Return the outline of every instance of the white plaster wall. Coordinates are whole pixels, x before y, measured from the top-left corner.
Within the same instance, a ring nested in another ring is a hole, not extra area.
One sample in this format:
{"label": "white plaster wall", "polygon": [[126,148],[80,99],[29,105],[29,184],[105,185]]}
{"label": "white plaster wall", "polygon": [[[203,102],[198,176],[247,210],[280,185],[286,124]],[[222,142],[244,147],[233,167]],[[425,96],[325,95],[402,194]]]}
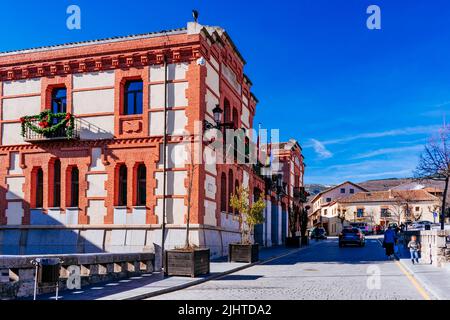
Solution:
{"label": "white plaster wall", "polygon": [[[166,189],[166,195],[186,195],[187,191],[185,185],[185,180],[187,177],[187,171],[170,171],[166,173],[167,182]],[[156,182],[157,186],[155,190],[155,195],[162,195],[163,187],[163,172],[156,172],[155,174]]]}
{"label": "white plaster wall", "polygon": [[41,78],[36,78],[34,79],[23,80],[11,81],[7,81],[3,83],[3,96],[11,96],[29,94],[36,94],[41,92]]}
{"label": "white plaster wall", "polygon": [[13,200],[22,199],[24,198],[23,185],[25,182],[25,177],[8,177],[10,178],[6,178],[6,184],[9,186],[8,191],[6,194],[6,199],[9,200]]}
{"label": "white plaster wall", "polygon": [[41,111],[41,96],[33,96],[31,97],[25,97],[5,99],[3,101],[3,120],[15,120],[19,119],[24,116],[39,114]]}
{"label": "white plaster wall", "polygon": [[213,57],[211,55],[209,63],[210,62],[211,64],[213,66],[218,70],[220,70],[220,65],[217,60]]}
{"label": "white plaster wall", "polygon": [[205,200],[205,211],[204,222],[206,225],[217,226],[217,220],[215,215],[216,215],[217,204],[214,202],[207,200]]}
{"label": "white plaster wall", "polygon": [[10,167],[8,172],[10,176],[11,175],[22,174],[23,172],[22,168],[20,166],[20,154],[17,152],[11,152],[10,155]]}
{"label": "white plaster wall", "polygon": [[235,231],[239,231],[239,223],[237,219],[234,219],[234,216],[231,214],[221,213],[221,227],[226,230]]}
{"label": "white plaster wall", "polygon": [[[177,107],[184,107],[188,106],[188,101],[186,97],[186,90],[188,87],[188,82],[180,82],[178,83],[170,83],[167,85],[168,95],[168,100],[167,102],[168,108]],[[159,108],[164,108],[164,99],[165,95],[164,90],[164,84],[150,85],[150,109]]]}
{"label": "white plaster wall", "polygon": [[6,210],[7,224],[8,225],[21,225],[22,223],[22,219],[24,215],[24,211],[22,207],[22,203],[20,202],[8,202],[8,206]]}
{"label": "white plaster wall", "polygon": [[240,94],[241,94],[241,85],[238,83],[236,74],[235,74],[233,70],[223,63],[222,64],[222,73],[223,75],[228,81],[235,90]]}
{"label": "white plaster wall", "polygon": [[[188,120],[186,114],[184,110],[177,110],[175,111],[168,111],[167,129],[167,133],[171,135],[185,135],[185,129]],[[150,136],[162,136],[164,131],[164,112],[151,112],[150,117],[149,126]]]}
{"label": "white plaster wall", "polygon": [[271,231],[272,230],[271,227],[272,224],[271,219],[271,210],[272,204],[270,200],[266,200],[265,219],[264,229],[264,233],[266,241],[267,246],[272,246]]}
{"label": "white plaster wall", "polygon": [[[175,168],[177,169],[186,167],[184,166],[188,163],[189,155],[188,151],[189,149],[189,144],[185,143],[172,143],[167,145],[167,157],[166,162],[167,168],[171,169]],[[163,169],[163,160],[161,156],[158,166],[159,169]],[[163,147],[161,143],[160,147],[159,154],[163,155]]]}
{"label": "white plaster wall", "polygon": [[210,173],[214,175],[217,175],[217,152],[213,149],[209,147],[205,147],[204,150],[204,154],[205,170]]}
{"label": "white plaster wall", "polygon": [[90,171],[94,171],[92,172],[99,171],[104,171],[105,169],[105,167],[102,161],[102,149],[100,148],[93,148],[91,152],[91,162]]}
{"label": "white plaster wall", "polygon": [[244,105],[247,106],[248,106],[249,101],[247,97],[244,95],[242,95],[242,100]]}
{"label": "white plaster wall", "polygon": [[251,126],[250,125],[250,113],[248,108],[244,106],[243,105],[242,111],[241,120],[243,124],[247,127]]}
{"label": "white plaster wall", "polygon": [[127,209],[125,208],[114,208],[114,224],[117,225],[126,225],[127,219]]}
{"label": "white plaster wall", "polygon": [[105,182],[106,182],[108,178],[108,174],[86,174],[86,179],[88,183],[87,197],[106,197],[107,193],[105,187]]}
{"label": "white plaster wall", "polygon": [[112,69],[111,71],[107,71],[87,73],[73,74],[73,89],[83,89],[101,87],[115,86],[115,73]]}
{"label": "white plaster wall", "polygon": [[[179,63],[175,64],[168,64],[168,80],[182,80],[186,79],[186,72],[188,71],[189,65],[188,63]],[[155,82],[164,81],[165,75],[164,65],[154,65],[150,67],[150,81]]]}
{"label": "white plaster wall", "polygon": [[87,215],[89,216],[90,220],[89,220],[91,225],[99,225],[104,224],[104,217],[106,216],[106,212],[105,201],[103,200],[91,200],[89,201],[89,205],[87,208]]}
{"label": "white plaster wall", "polygon": [[65,225],[66,223],[66,214],[59,209],[53,208],[49,208],[47,213],[50,218],[54,220],[55,224]]}
{"label": "white plaster wall", "polygon": [[131,214],[127,214],[127,218],[126,223],[128,225],[145,225],[146,223],[146,208],[134,208]]}
{"label": "white plaster wall", "polygon": [[[187,213],[187,209],[183,199],[166,199],[166,220],[167,224],[184,225],[184,218]],[[158,217],[158,221],[162,221],[162,199],[158,199],[156,208],[155,209],[155,213]]]}
{"label": "white plaster wall", "polygon": [[207,85],[214,93],[219,94],[219,75],[217,71],[213,68],[209,62],[206,63],[207,72],[206,83]]}
{"label": "white plaster wall", "polygon": [[244,188],[248,188],[249,186],[249,174],[245,171],[243,171],[243,180],[242,184]]}
{"label": "white plaster wall", "polygon": [[206,108],[207,112],[211,115],[213,115],[213,110],[219,103],[219,101],[217,97],[208,89],[207,89],[205,98],[206,102]]}
{"label": "white plaster wall", "polygon": [[81,122],[81,128],[80,135],[81,139],[86,140],[93,140],[110,139],[114,137],[114,116],[100,116],[96,117],[90,117],[80,118]]}
{"label": "white plaster wall", "polygon": [[78,223],[79,209],[77,208],[67,208],[66,211],[66,225],[77,225]]}
{"label": "white plaster wall", "polygon": [[98,90],[75,92],[73,94],[73,113],[76,115],[85,114],[89,114],[107,112],[114,112],[114,89],[106,89],[104,90]]}
{"label": "white plaster wall", "polygon": [[23,137],[21,135],[21,124],[19,123],[4,123],[2,126],[2,144],[5,145],[14,145],[25,144]]}
{"label": "white plaster wall", "polygon": [[213,199],[217,198],[216,197],[217,187],[216,182],[216,178],[212,176],[208,175],[206,175],[205,178],[205,184],[204,186],[205,190],[205,194],[208,198]]}

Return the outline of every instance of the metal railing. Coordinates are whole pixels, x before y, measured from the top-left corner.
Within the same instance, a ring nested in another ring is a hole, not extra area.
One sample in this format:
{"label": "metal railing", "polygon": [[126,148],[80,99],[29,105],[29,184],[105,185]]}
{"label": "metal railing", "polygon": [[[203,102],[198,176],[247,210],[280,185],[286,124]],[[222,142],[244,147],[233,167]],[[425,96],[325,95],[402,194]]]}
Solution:
{"label": "metal railing", "polygon": [[[40,142],[60,140],[72,140],[80,138],[80,129],[81,127],[79,119],[74,119],[74,126],[72,135],[68,137],[67,132],[68,128],[64,126],[60,128],[54,132],[41,134],[34,131],[28,126],[25,126],[24,137],[24,142]],[[30,124],[39,127],[39,120],[29,120]]]}

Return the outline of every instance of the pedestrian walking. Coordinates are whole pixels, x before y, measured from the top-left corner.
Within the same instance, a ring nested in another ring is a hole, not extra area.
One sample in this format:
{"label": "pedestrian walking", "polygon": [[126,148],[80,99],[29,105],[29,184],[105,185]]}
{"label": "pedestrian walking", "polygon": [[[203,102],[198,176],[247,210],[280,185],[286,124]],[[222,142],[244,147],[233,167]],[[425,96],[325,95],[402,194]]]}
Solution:
{"label": "pedestrian walking", "polygon": [[409,248],[411,256],[411,260],[413,264],[418,263],[419,263],[419,259],[420,247],[420,242],[418,241],[416,236],[412,236],[411,239],[411,241],[409,242],[407,247]]}
{"label": "pedestrian walking", "polygon": [[392,226],[389,226],[387,230],[385,231],[384,235],[383,248],[384,246],[386,252],[386,256],[390,259],[395,258],[394,253],[394,248],[396,241],[397,236]]}

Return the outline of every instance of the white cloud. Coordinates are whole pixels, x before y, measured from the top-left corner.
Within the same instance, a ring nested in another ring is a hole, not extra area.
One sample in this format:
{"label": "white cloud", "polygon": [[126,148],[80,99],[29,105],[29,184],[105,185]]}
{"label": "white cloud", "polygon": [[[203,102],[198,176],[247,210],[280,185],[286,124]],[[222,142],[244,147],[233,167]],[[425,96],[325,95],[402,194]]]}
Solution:
{"label": "white cloud", "polygon": [[417,145],[413,146],[404,147],[396,148],[383,148],[359,154],[353,157],[352,159],[360,159],[371,158],[376,156],[397,153],[410,152],[412,153],[421,151],[424,149],[424,145]]}
{"label": "white cloud", "polygon": [[[319,142],[324,146],[349,142],[356,140],[365,139],[370,139],[387,137],[402,136],[414,135],[425,134],[429,135],[433,133],[438,131],[441,127],[440,125],[431,125],[429,126],[425,126],[409,127],[396,129],[377,132],[373,132],[357,134],[350,136],[333,139],[327,140]],[[318,140],[312,139],[303,147],[310,147],[315,148],[316,144],[314,143]]]}
{"label": "white cloud", "polygon": [[311,142],[315,151],[321,160],[322,159],[327,159],[333,157],[333,154],[328,150],[326,148],[323,143],[315,139],[310,139]]}

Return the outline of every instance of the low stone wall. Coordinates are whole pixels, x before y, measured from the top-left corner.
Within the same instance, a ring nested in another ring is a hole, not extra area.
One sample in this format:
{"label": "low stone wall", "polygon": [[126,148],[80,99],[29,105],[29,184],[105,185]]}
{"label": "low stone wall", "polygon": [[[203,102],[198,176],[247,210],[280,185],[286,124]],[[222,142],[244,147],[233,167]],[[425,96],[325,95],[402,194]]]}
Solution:
{"label": "low stone wall", "polygon": [[450,263],[450,245],[447,241],[447,239],[450,235],[450,230],[433,230],[429,231],[420,231],[420,240],[422,249],[421,252],[421,259],[423,263],[428,263],[438,267],[444,267],[445,265]]}
{"label": "low stone wall", "polygon": [[[35,268],[30,262],[36,258],[58,258],[63,261],[60,273],[59,289],[62,290],[66,288],[69,273],[68,269],[71,265],[80,267],[81,286],[135,276],[145,273],[152,273],[155,269],[155,253],[130,253],[126,254],[98,253],[95,254],[44,255],[40,256],[0,256],[0,299],[14,299],[32,296],[34,290]],[[56,291],[54,286],[39,287],[39,293],[47,293]]]}

